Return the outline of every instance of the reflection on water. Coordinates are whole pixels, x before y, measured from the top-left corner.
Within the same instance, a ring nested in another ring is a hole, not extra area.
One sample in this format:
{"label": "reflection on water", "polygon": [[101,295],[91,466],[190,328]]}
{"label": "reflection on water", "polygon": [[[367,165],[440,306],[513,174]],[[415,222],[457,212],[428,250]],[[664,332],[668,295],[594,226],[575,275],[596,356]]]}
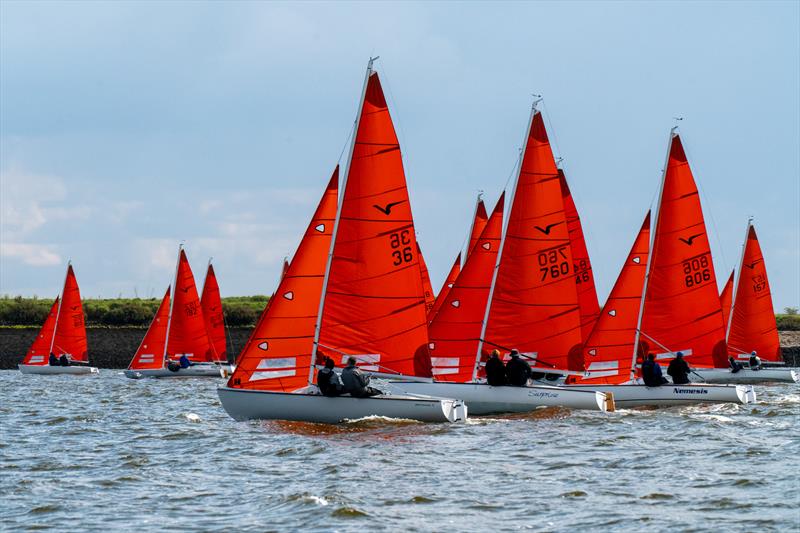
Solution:
{"label": "reflection on water", "polygon": [[798,421],[800,398],[798,385],[760,386],[757,406],[714,405],[679,408],[622,410],[608,415],[548,407],[520,416],[474,418],[464,425],[434,425],[372,417],[336,426],[278,421],[238,423],[226,416],[216,397],[216,380],[133,381],[114,371],[102,371],[99,377],[23,376],[14,370],[0,373],[0,529],[121,530],[158,531],[166,529],[254,531],[304,529],[329,530],[501,530],[526,528],[551,531],[600,530],[677,530],[788,531],[797,529]]}

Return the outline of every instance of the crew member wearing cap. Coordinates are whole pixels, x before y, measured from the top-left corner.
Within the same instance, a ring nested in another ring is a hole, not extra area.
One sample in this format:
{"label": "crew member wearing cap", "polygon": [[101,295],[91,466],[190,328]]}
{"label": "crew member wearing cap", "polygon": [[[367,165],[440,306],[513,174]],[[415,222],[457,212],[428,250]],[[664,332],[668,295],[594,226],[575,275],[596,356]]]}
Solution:
{"label": "crew member wearing cap", "polygon": [[667,374],[671,376],[674,384],[678,385],[683,384],[687,384],[691,382],[688,377],[691,370],[689,366],[683,358],[683,352],[677,352],[675,358],[670,363],[667,370]]}
{"label": "crew member wearing cap", "polygon": [[525,386],[531,376],[532,372],[531,368],[527,361],[522,360],[519,351],[516,349],[512,349],[510,353],[511,359],[506,365],[506,376],[508,384],[514,386]]}
{"label": "crew member wearing cap", "polygon": [[349,393],[352,397],[363,398],[382,394],[380,391],[369,386],[370,377],[362,373],[356,366],[356,357],[349,357],[347,366],[341,371],[341,380],[343,384],[344,393]]}
{"label": "crew member wearing cap", "polygon": [[756,351],[752,351],[750,355],[749,362],[749,366],[751,370],[760,370],[761,366],[761,361],[759,357],[758,356]]}

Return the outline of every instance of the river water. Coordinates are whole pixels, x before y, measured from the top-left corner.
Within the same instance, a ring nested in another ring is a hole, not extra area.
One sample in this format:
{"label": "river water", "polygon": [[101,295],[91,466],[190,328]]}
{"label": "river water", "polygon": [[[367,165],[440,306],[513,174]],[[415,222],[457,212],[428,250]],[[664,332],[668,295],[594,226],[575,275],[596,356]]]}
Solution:
{"label": "river water", "polygon": [[99,377],[25,376],[16,371],[0,371],[0,530],[46,529],[80,531],[236,530],[240,531],[337,530],[483,531],[492,530],[574,531],[578,530],[647,531],[797,531],[800,526],[799,483],[800,467],[800,385],[758,386],[759,404],[631,410],[605,414],[546,408],[524,416],[478,419],[457,426],[371,420],[336,426],[278,422],[235,422],[223,412],[216,395],[217,380],[129,380],[115,370],[101,370]]}

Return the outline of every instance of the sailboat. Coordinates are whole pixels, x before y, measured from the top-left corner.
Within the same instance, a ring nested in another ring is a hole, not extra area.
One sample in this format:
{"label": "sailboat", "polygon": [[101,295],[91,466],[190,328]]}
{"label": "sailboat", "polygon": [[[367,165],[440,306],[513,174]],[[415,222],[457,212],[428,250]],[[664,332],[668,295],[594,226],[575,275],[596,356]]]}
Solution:
{"label": "sailboat", "polygon": [[748,403],[756,401],[752,387],[706,384],[665,385],[660,387],[646,387],[637,380],[638,360],[646,354],[653,353],[659,365],[669,361],[681,350],[692,368],[712,368],[726,359],[724,327],[711,254],[698,193],[679,135],[674,128],[670,133],[667,160],[662,177],[655,228],[649,247],[650,222],[648,214],[618,279],[583,349],[586,373],[573,388],[612,392],[618,407],[630,407],[649,405],[680,405],[696,403]]}
{"label": "sailboat", "polygon": [[[23,374],[98,374],[98,368],[88,366],[88,351],[84,317],[79,288],[71,263],[69,261],[62,293],[54,302],[42,327],[22,362],[18,367]],[[67,366],[53,366],[49,365],[50,353],[59,358],[65,354],[71,364]]]}
{"label": "sailboat", "polygon": [[235,419],[276,419],[332,423],[372,416],[410,419],[433,422],[453,422],[466,419],[466,406],[459,400],[390,394],[365,398],[321,396],[314,382],[314,368],[327,356],[340,363],[354,356],[362,370],[410,373],[416,366],[429,364],[427,349],[426,306],[419,256],[399,146],[377,73],[369,61],[339,209],[335,204],[338,190],[338,167],[264,318],[227,385],[217,390],[225,411]]}
{"label": "sailboat", "polygon": [[475,360],[486,306],[501,240],[504,206],[504,195],[502,195],[469,254],[462,270],[429,328],[432,371],[435,380],[396,381],[397,386],[410,392],[439,396],[456,397],[465,400],[472,416],[500,413],[525,412],[544,406],[564,406],[581,409],[608,410],[610,403],[606,395],[601,393],[568,390],[551,386],[512,387],[508,386],[495,387],[487,384],[483,378],[483,361]]}
{"label": "sailboat", "polygon": [[732,271],[720,295],[720,302],[723,315],[723,320],[727,332],[732,301],[733,286],[734,282],[735,271]]}
{"label": "sailboat", "polygon": [[219,287],[213,266],[210,259],[208,265],[200,300],[202,311],[210,341],[214,347],[214,351],[213,362],[221,365],[227,368],[228,364],[227,353],[226,330],[224,316]]}
{"label": "sailboat", "polygon": [[[128,378],[137,379],[146,377],[161,378],[217,377],[223,376],[223,368],[213,361],[219,358],[209,336],[194,278],[182,244],[180,245],[174,283],[167,289],[158,310],[128,368],[124,373]],[[181,368],[177,361],[184,354],[192,365],[186,368]]]}
{"label": "sailboat", "polygon": [[[726,324],[726,337],[729,355],[740,361],[747,362],[752,352],[756,352],[759,358],[765,362],[782,364],[783,362],[771,295],[764,259],[752,220],[748,219],[741,258],[738,268],[734,271],[738,274],[730,306],[729,317]],[[734,373],[730,368],[698,369],[696,373],[708,382],[732,383],[798,382],[798,369],[766,367],[758,370],[746,368]]]}

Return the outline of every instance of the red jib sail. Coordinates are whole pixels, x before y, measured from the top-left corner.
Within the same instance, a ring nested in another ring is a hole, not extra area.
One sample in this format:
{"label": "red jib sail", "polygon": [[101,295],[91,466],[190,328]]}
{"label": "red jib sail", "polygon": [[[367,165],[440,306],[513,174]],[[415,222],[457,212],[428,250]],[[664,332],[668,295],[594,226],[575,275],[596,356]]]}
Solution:
{"label": "red jib sail", "polygon": [[153,319],[129,366],[130,370],[148,370],[159,369],[164,366],[164,357],[170,302],[170,287],[168,287]]}
{"label": "red jib sail", "polygon": [[582,337],[585,341],[591,331],[600,311],[591,264],[579,215],[573,199],[563,169],[558,169],[562,195],[574,264],[575,278],[578,294],[578,299],[580,310]]}
{"label": "red jib sail", "polygon": [[317,317],[326,265],[337,207],[338,183],[338,166],[337,166],[289,266],[282,278],[277,290],[269,302],[238,359],[236,370],[227,384],[232,387],[289,392],[305,387],[309,384],[310,363]]}
{"label": "red jib sail", "polygon": [[60,301],[60,297],[57,297],[53,303],[45,321],[28,351],[24,359],[22,364],[27,365],[45,365],[49,364],[49,355],[54,333],[57,314]]}
{"label": "red jib sail", "polygon": [[227,362],[226,334],[223,311],[219,288],[213,265],[209,263],[207,272],[203,287],[201,299],[201,305],[207,331],[215,351],[215,356],[214,361],[219,362]]}
{"label": "red jib sail", "polygon": [[756,351],[759,357],[768,361],[783,361],[782,357],[770,289],[764,260],[754,227],[749,223],[735,296],[733,300],[728,337],[729,352],[739,355]]}
{"label": "red jib sail", "polygon": [[648,276],[639,338],[648,353],[655,353],[657,361],[666,362],[681,350],[690,365],[701,367],[727,367],[727,351],[722,313],[713,263],[698,191],[679,136],[672,132],[668,160],[664,174]]}
{"label": "red jib sail", "polygon": [[198,362],[210,362],[215,360],[215,351],[208,334],[193,274],[184,250],[180,249],[179,259],[167,331],[167,355],[175,359],[185,354],[190,360]]}
{"label": "red jib sail", "polygon": [[61,298],[51,350],[56,356],[67,354],[71,360],[81,362],[88,362],[88,355],[86,331],[79,287],[71,264],[67,268],[67,274]]}
{"label": "red jib sail", "polygon": [[414,226],[399,145],[377,73],[369,70],[340,212],[325,294],[317,352],[340,360],[352,354],[368,369],[390,371],[408,375],[430,376],[425,299]]}
{"label": "red jib sail", "polygon": [[473,249],[481,235],[488,221],[488,215],[483,201],[479,196],[476,206],[469,242],[467,246],[466,255],[465,260]]}
{"label": "red jib sail", "polygon": [[461,253],[459,253],[456,258],[456,259],[444,281],[442,287],[436,297],[436,299],[432,308],[427,315],[428,322],[432,321],[438,312],[453,285],[461,270]]}
{"label": "red jib sail", "polygon": [[422,279],[426,309],[426,313],[430,313],[434,306],[436,297],[435,296],[430,279],[429,272],[422,253],[418,243],[417,244],[417,250],[419,257],[420,274]]}
{"label": "red jib sail", "polygon": [[472,379],[478,345],[493,273],[499,248],[502,229],[504,199],[504,195],[499,199],[491,217],[476,241],[476,245],[468,257],[453,286],[447,294],[442,306],[429,326],[430,348],[433,375],[440,381],[466,382]]}
{"label": "red jib sail", "polygon": [[720,302],[723,315],[723,319],[726,329],[727,329],[732,300],[734,277],[735,271],[732,271],[720,295]]}
{"label": "red jib sail", "polygon": [[602,310],[584,346],[584,362],[587,375],[580,380],[580,384],[620,384],[632,379],[633,351],[649,251],[650,229],[650,213],[648,212],[629,254]]}
{"label": "red jib sail", "polygon": [[494,284],[482,350],[485,354],[496,348],[505,351],[515,348],[537,359],[536,366],[561,369],[582,370],[580,310],[575,279],[574,264],[558,172],[547,135],[541,113],[534,111],[521,163],[497,274]]}

